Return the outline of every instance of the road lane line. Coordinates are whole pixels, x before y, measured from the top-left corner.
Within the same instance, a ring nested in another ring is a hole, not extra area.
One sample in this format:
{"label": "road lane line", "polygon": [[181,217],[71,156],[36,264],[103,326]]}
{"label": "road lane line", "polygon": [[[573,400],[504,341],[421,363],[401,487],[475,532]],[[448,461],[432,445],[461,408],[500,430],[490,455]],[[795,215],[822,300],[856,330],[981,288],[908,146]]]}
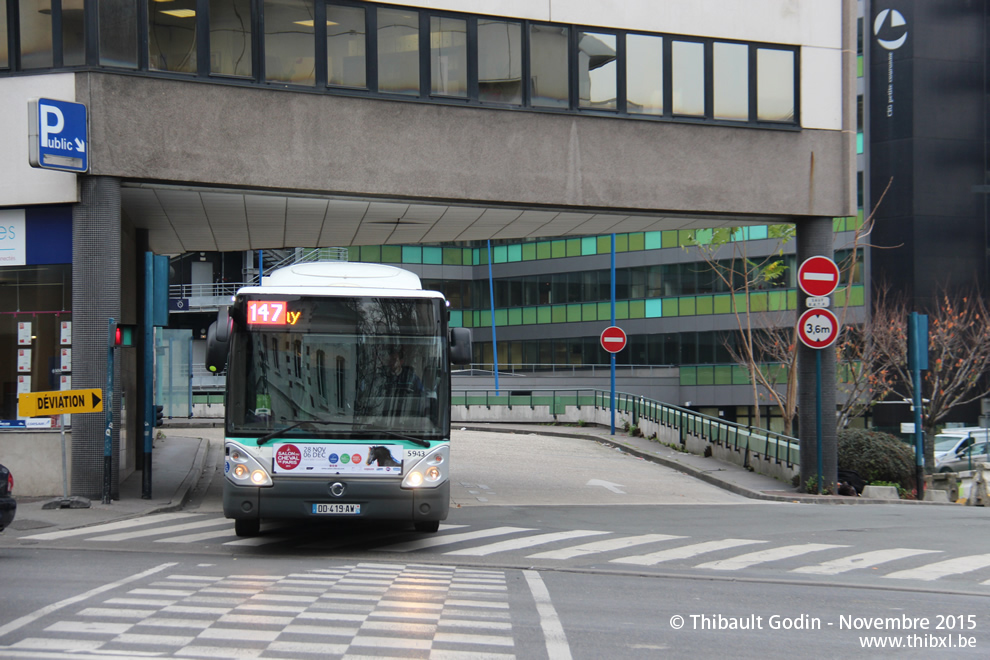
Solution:
{"label": "road lane line", "polygon": [[27,615],[23,616],[0,627],[0,638],[55,611],[85,600],[99,594],[112,590],[162,571],[168,568],[178,565],[178,562],[168,562],[147,570],[95,588],[88,591],[41,608]]}
{"label": "road lane line", "polygon": [[531,570],[524,570],[523,572],[534,599],[544,635],[549,660],[571,660],[572,657],[563,627],[553,605],[549,592],[539,573]]}

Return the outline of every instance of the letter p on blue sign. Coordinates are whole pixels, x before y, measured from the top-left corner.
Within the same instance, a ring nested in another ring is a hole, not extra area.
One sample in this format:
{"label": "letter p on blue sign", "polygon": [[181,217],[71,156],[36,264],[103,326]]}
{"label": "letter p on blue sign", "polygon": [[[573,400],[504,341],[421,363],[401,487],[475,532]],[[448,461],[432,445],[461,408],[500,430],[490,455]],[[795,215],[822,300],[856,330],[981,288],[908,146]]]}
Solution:
{"label": "letter p on blue sign", "polygon": [[29,101],[29,162],[32,167],[82,173],[88,171],[88,124],[86,106],[80,103],[41,98]]}

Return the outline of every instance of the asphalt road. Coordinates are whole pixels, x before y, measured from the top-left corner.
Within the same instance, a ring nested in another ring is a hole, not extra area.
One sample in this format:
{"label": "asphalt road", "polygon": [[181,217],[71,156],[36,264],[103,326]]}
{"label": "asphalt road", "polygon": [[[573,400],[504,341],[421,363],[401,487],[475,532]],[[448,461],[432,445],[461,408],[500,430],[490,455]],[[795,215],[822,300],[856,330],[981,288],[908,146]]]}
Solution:
{"label": "asphalt road", "polygon": [[985,658],[990,647],[990,550],[986,546],[988,513],[978,508],[881,505],[831,506],[752,501],[587,440],[460,432],[454,437],[452,513],[437,535],[418,534],[406,525],[332,521],[323,525],[266,525],[257,539],[238,539],[220,512],[220,449],[212,445],[204,475],[185,511],[142,518],[115,529],[98,526],[52,534],[36,529],[0,536],[0,657],[116,657],[151,653],[169,657],[355,657],[622,658],[687,657],[789,658],[800,652],[825,657]]}

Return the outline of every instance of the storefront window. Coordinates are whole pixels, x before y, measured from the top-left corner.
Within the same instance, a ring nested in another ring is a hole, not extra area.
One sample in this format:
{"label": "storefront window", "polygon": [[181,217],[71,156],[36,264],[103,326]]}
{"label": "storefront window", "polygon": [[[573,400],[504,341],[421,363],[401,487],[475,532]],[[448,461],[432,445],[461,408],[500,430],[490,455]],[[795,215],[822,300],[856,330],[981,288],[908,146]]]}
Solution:
{"label": "storefront window", "polygon": [[522,103],[522,84],[521,27],[520,23],[483,19],[478,19],[478,68],[479,100],[483,102],[504,103],[518,105]]}
{"label": "storefront window", "polygon": [[248,77],[252,75],[251,0],[210,0],[210,71],[214,74]]}
{"label": "storefront window", "polygon": [[354,7],[327,5],[327,40],[328,84],[358,88],[366,88],[366,22],[365,9]]}
{"label": "storefront window", "polygon": [[439,95],[461,97],[467,97],[467,65],[466,20],[435,16],[430,18],[430,51],[431,93]]}
{"label": "storefront window", "polygon": [[378,89],[382,92],[411,95],[418,95],[420,87],[419,48],[419,18],[417,12],[392,9],[378,9]]}
{"label": "storefront window", "polygon": [[99,24],[99,61],[102,66],[137,68],[138,62],[137,27],[137,0],[101,0],[97,3]]}
{"label": "storefront window", "polygon": [[[62,377],[71,374],[71,312],[66,310],[71,309],[71,265],[25,266],[0,268],[0,310],[6,310],[0,316],[0,420],[17,420],[17,396],[19,392],[41,391],[62,389]],[[68,324],[63,331],[62,323]],[[63,349],[70,349],[66,354]]]}
{"label": "storefront window", "polygon": [[663,95],[663,38],[648,35],[628,34],[626,40],[627,111],[631,113],[662,115],[664,110]]}
{"label": "storefront window", "polygon": [[264,5],[266,79],[269,81],[291,83],[311,86],[315,84],[314,28],[313,4],[302,0],[265,0]]}
{"label": "storefront window", "polygon": [[19,0],[20,43],[21,63],[21,69],[49,68],[53,66],[52,27],[52,20],[49,0]]}
{"label": "storefront window", "polygon": [[568,28],[549,25],[530,25],[530,70],[532,106],[544,107],[567,108],[569,104],[568,55]]}

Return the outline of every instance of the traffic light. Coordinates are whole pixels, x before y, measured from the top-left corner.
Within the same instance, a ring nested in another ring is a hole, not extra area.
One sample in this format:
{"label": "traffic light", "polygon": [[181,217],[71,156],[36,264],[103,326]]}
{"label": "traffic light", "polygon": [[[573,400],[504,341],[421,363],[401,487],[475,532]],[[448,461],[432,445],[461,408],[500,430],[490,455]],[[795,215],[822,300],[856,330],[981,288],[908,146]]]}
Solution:
{"label": "traffic light", "polygon": [[155,420],[154,427],[161,427],[163,424],[163,405],[155,405]]}
{"label": "traffic light", "polygon": [[134,325],[127,324],[111,323],[110,334],[112,343],[112,347],[133,347],[136,335],[135,329]]}

